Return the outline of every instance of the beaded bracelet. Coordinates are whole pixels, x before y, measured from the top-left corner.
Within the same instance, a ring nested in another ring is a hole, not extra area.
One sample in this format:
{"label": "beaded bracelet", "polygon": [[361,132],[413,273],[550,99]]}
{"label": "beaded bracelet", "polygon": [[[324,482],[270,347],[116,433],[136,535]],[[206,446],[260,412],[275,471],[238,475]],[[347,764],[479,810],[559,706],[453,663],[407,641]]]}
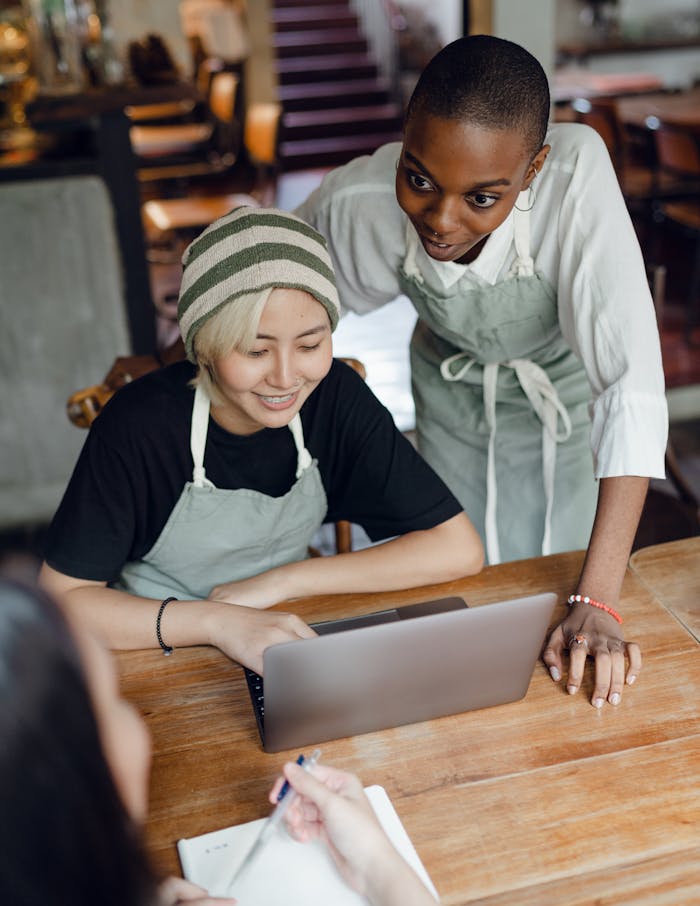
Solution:
{"label": "beaded bracelet", "polygon": [[623,618],[614,609],[603,603],[589,597],[578,594],[573,594],[568,597],[567,602],[570,606],[576,603],[584,603],[600,609],[612,616],[619,624],[623,624]]}
{"label": "beaded bracelet", "polygon": [[159,608],[156,621],[156,633],[158,642],[165,656],[170,656],[173,652],[173,647],[166,645],[163,640],[161,633],[161,621],[162,615],[167,604],[178,599],[172,596],[163,600]]}

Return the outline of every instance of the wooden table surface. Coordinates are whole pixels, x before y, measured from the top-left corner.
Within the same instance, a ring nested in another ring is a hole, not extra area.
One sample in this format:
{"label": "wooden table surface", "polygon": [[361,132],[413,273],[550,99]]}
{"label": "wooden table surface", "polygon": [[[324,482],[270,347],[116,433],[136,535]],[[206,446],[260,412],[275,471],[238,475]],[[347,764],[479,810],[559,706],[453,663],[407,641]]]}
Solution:
{"label": "wooden table surface", "polygon": [[[626,688],[621,705],[596,711],[588,702],[592,689],[590,664],[581,694],[572,697],[551,681],[542,663],[537,664],[527,696],[521,702],[323,744],[323,760],[359,773],[365,783],[384,785],[445,904],[477,903],[492,906],[548,906],[687,904],[700,902],[700,660],[697,642],[631,569],[627,571],[621,602],[627,636],[641,642],[645,666],[636,685]],[[241,668],[211,648],[180,649],[169,659],[154,651],[119,654],[124,692],[144,713],[154,739],[151,807],[146,840],[157,865],[165,871],[179,872],[175,840],[262,817],[268,813],[267,792],[285,756],[263,753]],[[574,586],[584,554],[570,553],[489,567],[476,577],[407,592],[310,598],[295,602],[294,610],[310,621],[376,610],[394,603],[409,603],[459,593],[473,606],[541,591],[555,591],[562,601]],[[566,609],[562,603],[553,616],[557,623]]]}
{"label": "wooden table surface", "polygon": [[676,93],[656,93],[636,96],[622,97],[617,100],[617,107],[620,118],[628,125],[644,128],[646,117],[655,116],[664,121],[688,126],[695,130],[700,128],[700,87]]}
{"label": "wooden table surface", "polygon": [[633,571],[665,607],[700,641],[700,537],[691,537],[681,540],[652,546],[635,551],[630,560],[630,566]]}

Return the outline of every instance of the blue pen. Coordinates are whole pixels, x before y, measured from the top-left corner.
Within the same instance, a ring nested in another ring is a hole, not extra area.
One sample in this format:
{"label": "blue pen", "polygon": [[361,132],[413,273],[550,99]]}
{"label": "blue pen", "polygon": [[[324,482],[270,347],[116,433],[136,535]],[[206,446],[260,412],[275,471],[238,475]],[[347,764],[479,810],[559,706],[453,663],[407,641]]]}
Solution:
{"label": "blue pen", "polygon": [[[277,797],[277,802],[280,802],[288,792],[290,786],[288,780],[285,780],[283,784]],[[301,753],[296,760],[296,764],[302,766],[305,760],[305,756]]]}
{"label": "blue pen", "polygon": [[[265,844],[273,835],[287,810],[298,795],[286,780],[277,797],[277,804],[263,826],[257,838],[235,872],[228,886],[229,891],[234,883],[239,881],[244,872],[248,869]],[[307,771],[311,770],[319,759],[321,754],[320,749],[316,749],[308,760],[302,755],[298,756],[297,763]]]}

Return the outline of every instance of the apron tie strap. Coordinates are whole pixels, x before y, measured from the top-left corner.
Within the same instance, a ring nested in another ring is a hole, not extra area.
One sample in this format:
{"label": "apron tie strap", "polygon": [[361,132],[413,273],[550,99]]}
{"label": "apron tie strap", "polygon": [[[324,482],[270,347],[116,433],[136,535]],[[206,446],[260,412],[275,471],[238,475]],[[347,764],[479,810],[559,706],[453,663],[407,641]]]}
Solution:
{"label": "apron tie strap", "polygon": [[198,487],[214,487],[213,483],[207,479],[203,463],[208,429],[210,402],[201,385],[197,384],[195,390],[195,397],[193,406],[190,439],[190,446],[194,465],[192,483]]}
{"label": "apron tie strap", "polygon": [[[515,359],[500,363],[494,362],[483,364],[483,396],[485,416],[489,432],[487,460],[487,493],[485,517],[485,531],[488,562],[493,565],[500,562],[500,551],[497,524],[497,488],[495,462],[496,416],[497,383],[499,364],[513,369],[520,384],[542,425],[543,480],[546,504],[542,550],[543,556],[551,552],[551,521],[554,498],[554,486],[556,459],[556,444],[568,440],[572,432],[571,418],[545,371],[532,361],[524,359]],[[443,360],[440,367],[442,377],[447,381],[459,381],[476,362],[468,353],[459,353]],[[465,359],[464,365],[456,372],[452,372],[452,365],[460,359]],[[563,424],[563,431],[558,431],[559,417]]]}
{"label": "apron tie strap", "polygon": [[[568,440],[572,432],[571,419],[567,411],[545,371],[533,362],[528,360],[515,359],[506,364],[514,369],[519,381],[542,425],[543,480],[545,492],[546,507],[542,551],[543,555],[551,553],[551,520],[554,498],[554,487],[556,456],[556,444]],[[563,424],[563,430],[559,433],[557,429],[559,417]]]}
{"label": "apron tie strap", "polygon": [[299,413],[297,413],[291,421],[288,426],[292,433],[297,451],[297,463],[296,478],[299,479],[305,470],[312,465],[312,458],[304,443],[303,430]]}

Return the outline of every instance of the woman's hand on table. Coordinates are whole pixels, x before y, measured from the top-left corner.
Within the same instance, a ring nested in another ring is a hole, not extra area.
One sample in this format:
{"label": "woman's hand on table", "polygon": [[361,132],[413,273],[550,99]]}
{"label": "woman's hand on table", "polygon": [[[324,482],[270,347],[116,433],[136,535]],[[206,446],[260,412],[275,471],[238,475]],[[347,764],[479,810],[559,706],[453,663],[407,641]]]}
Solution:
{"label": "woman's hand on table", "polygon": [[[587,656],[595,659],[595,684],[591,702],[596,708],[601,708],[606,700],[613,705],[619,704],[625,684],[633,684],[638,677],[642,664],[641,652],[638,643],[625,641],[621,626],[610,614],[586,604],[575,604],[567,616],[552,633],[543,654],[543,659],[553,679],[558,682],[564,674],[563,651],[569,649],[569,666],[566,690],[571,694],[578,692],[582,682]],[[630,665],[626,667],[626,656]]]}
{"label": "woman's hand on table", "polygon": [[191,882],[177,877],[173,876],[165,879],[158,888],[157,906],[175,906],[182,903],[187,903],[191,906],[233,906],[238,902],[233,898],[211,897],[206,890]]}
{"label": "woman's hand on table", "polygon": [[249,606],[227,604],[215,608],[205,616],[209,644],[218,648],[230,658],[260,674],[263,666],[263,652],[269,646],[284,642],[313,637],[317,634],[299,617],[290,613],[271,612],[261,611]]}

